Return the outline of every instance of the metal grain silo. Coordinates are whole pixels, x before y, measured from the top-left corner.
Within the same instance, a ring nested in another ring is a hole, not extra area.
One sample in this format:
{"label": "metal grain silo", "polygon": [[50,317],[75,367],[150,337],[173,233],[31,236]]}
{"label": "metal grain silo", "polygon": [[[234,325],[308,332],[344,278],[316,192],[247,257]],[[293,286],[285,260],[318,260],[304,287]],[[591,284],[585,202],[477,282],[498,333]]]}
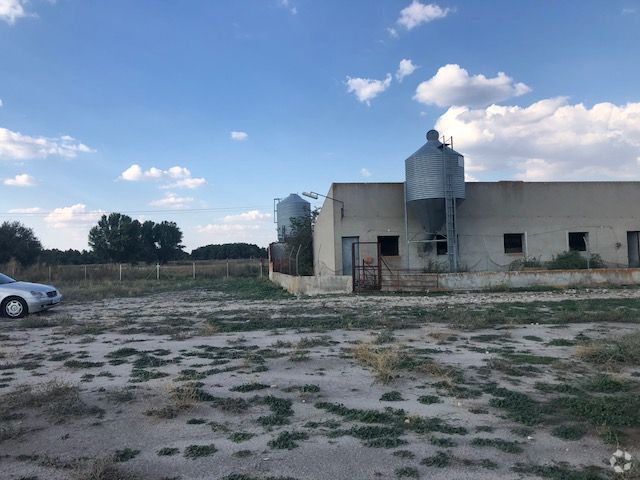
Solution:
{"label": "metal grain silo", "polygon": [[310,203],[303,199],[298,194],[291,194],[276,204],[276,220],[278,232],[278,240],[281,242],[285,242],[292,230],[292,224],[291,219],[305,218],[310,216]]}
{"label": "metal grain silo", "polygon": [[465,199],[464,166],[464,156],[439,141],[439,133],[435,130],[430,130],[427,134],[427,143],[405,160],[406,184],[406,201],[412,208],[421,212],[420,218],[427,233],[435,234],[443,228],[446,218],[445,198],[449,197],[458,200]]}
{"label": "metal grain silo", "polygon": [[451,271],[457,270],[457,245],[455,223],[455,216],[456,204],[465,199],[464,164],[464,157],[449,146],[439,141],[439,133],[435,130],[430,130],[426,135],[427,143],[405,160],[406,184],[406,198],[407,206],[420,220],[425,231],[427,240],[434,239],[436,234],[446,234],[447,240]]}

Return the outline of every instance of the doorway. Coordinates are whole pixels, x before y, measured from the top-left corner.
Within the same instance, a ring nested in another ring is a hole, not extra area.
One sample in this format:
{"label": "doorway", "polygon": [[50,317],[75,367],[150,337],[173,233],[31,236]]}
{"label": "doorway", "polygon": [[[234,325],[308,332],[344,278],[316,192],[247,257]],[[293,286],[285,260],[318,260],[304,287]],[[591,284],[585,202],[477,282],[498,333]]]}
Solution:
{"label": "doorway", "polygon": [[352,255],[353,257],[352,245],[356,244],[355,248],[355,252],[356,264],[359,260],[359,245],[358,247],[359,237],[357,236],[353,236],[349,237],[342,237],[342,274],[351,276],[353,274],[353,270]]}
{"label": "doorway", "polygon": [[640,231],[629,231],[627,233],[628,255],[629,267],[637,268],[640,267]]}

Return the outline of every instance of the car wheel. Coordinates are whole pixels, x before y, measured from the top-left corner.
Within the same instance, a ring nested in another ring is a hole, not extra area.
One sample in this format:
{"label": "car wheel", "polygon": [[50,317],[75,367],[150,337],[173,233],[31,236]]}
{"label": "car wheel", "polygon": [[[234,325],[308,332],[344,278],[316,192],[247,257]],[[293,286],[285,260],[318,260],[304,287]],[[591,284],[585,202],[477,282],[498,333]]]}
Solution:
{"label": "car wheel", "polygon": [[21,318],[25,316],[28,312],[28,307],[26,303],[22,298],[16,297],[12,297],[5,300],[2,304],[2,314],[9,318]]}

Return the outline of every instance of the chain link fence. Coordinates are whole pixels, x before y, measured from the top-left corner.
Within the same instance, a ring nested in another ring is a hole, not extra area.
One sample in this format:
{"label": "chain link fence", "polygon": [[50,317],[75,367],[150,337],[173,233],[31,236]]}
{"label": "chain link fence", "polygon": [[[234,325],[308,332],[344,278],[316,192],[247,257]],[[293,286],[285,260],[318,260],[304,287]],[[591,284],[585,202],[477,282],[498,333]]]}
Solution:
{"label": "chain link fence", "polygon": [[185,262],[174,262],[166,264],[103,264],[77,265],[35,265],[24,267],[14,262],[0,266],[0,272],[10,276],[18,280],[42,283],[59,281],[68,282],[83,282],[151,280],[207,279],[237,277],[268,277],[268,262],[263,259],[231,259],[224,260]]}

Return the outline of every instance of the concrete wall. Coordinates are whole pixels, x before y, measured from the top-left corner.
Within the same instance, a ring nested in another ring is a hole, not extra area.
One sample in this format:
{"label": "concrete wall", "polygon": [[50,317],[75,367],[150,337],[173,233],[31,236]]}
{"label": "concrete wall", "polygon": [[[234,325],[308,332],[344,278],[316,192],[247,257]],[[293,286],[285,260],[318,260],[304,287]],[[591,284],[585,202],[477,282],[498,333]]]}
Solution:
{"label": "concrete wall", "polygon": [[483,272],[448,274],[438,275],[438,288],[444,290],[479,290],[497,288],[528,288],[536,286],[552,287],[609,286],[640,285],[640,269],[626,269],[569,270],[547,271],[490,272]]}
{"label": "concrete wall", "polygon": [[[314,271],[315,275],[341,275],[341,268],[336,270],[335,233],[335,225],[336,221],[335,214],[334,201],[326,199],[318,216],[314,228],[313,235]],[[332,187],[326,196],[333,197]],[[338,210],[340,209],[340,204],[337,204]]]}
{"label": "concrete wall", "polygon": [[352,276],[293,276],[275,272],[270,272],[269,276],[270,280],[282,287],[292,294],[312,295],[333,294],[345,294],[352,293]]}
{"label": "concrete wall", "polygon": [[[559,253],[568,250],[568,232],[588,232],[591,252],[599,254],[608,265],[620,267],[628,266],[627,231],[640,231],[640,182],[499,182],[495,183],[477,182],[466,184],[467,198],[458,209],[458,226],[461,264],[471,271],[483,271],[500,270],[507,268],[512,261],[525,256],[547,261]],[[504,233],[524,233],[526,240],[526,252],[522,254],[504,254],[503,237]]]}
{"label": "concrete wall", "polygon": [[[471,271],[507,271],[512,261],[535,257],[545,262],[568,248],[568,232],[588,232],[591,253],[598,253],[609,266],[623,267],[628,265],[627,231],[640,231],[640,182],[474,182],[466,184],[466,200],[460,203],[457,210],[460,262],[462,268]],[[437,267],[446,270],[446,255],[437,255],[435,244],[422,242],[428,238],[424,230],[421,212],[412,208],[408,210],[408,244],[404,219],[404,183],[354,183],[332,185],[328,195],[344,201],[344,218],[340,218],[339,205],[329,199],[325,201],[314,231],[314,250],[317,275],[333,275],[342,273],[342,237],[357,236],[363,242],[375,242],[380,235],[397,235],[399,239],[399,256],[384,258],[390,267],[433,271]],[[504,233],[522,233],[525,237],[525,251],[521,254],[505,254],[504,249]],[[361,257],[374,252],[361,251]]]}

